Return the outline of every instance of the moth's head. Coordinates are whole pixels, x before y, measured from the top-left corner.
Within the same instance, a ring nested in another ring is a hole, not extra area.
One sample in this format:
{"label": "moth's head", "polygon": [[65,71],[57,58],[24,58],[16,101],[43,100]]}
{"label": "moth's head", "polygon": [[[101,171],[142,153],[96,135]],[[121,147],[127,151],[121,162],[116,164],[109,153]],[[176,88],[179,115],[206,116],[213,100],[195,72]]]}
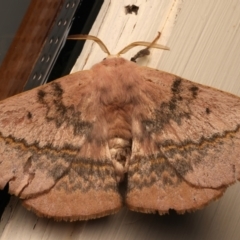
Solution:
{"label": "moth's head", "polygon": [[166,50],[169,50],[169,48],[165,46],[157,44],[156,43],[158,39],[159,39],[161,34],[159,32],[157,36],[152,42],[143,42],[145,41],[134,42],[128,45],[119,52],[116,54],[111,54],[105,44],[98,38],[94,36],[90,35],[72,35],[68,37],[68,39],[77,40],[92,40],[96,42],[104,52],[108,55],[106,58],[113,58],[120,57],[120,55],[125,53],[132,48],[138,46],[144,46],[147,48],[142,49],[130,60],[136,62],[136,59],[150,54],[149,48],[154,48]]}

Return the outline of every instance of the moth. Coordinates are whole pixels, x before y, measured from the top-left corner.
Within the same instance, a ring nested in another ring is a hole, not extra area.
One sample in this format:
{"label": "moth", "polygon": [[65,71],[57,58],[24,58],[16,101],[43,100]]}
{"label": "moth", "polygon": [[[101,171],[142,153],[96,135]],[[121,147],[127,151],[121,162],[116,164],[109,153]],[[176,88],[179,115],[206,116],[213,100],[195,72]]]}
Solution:
{"label": "moth", "polygon": [[130,14],[135,13],[136,16],[138,13],[139,7],[135,5],[128,5],[126,6],[125,7],[125,12],[126,14]]}
{"label": "moth", "polygon": [[[137,42],[130,44],[116,55],[111,55],[104,44],[97,37],[81,35],[72,38],[91,39],[97,42],[108,55],[103,61],[95,65],[89,70],[80,71],[34,89],[9,98],[0,102],[0,188],[3,189],[9,183],[9,193],[20,197],[25,207],[40,216],[50,217],[59,220],[85,220],[101,217],[115,213],[125,204],[131,210],[140,212],[166,214],[171,208],[180,213],[198,210],[213,200],[222,196],[227,187],[240,179],[240,98],[231,94],[186,80],[178,76],[151,68],[138,65],[121,57],[120,54],[137,45],[147,46],[141,53],[135,56],[134,60],[148,51],[149,48],[166,48],[156,43],[159,36],[151,43]],[[125,193],[120,193],[119,187],[125,179]]]}

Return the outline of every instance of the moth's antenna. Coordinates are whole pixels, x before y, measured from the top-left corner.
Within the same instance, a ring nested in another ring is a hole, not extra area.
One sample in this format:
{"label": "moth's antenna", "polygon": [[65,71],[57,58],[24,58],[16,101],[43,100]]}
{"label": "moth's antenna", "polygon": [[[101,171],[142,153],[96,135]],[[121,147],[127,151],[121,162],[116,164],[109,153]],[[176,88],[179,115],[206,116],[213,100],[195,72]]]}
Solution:
{"label": "moth's antenna", "polygon": [[[130,60],[135,62],[137,58],[143,57],[150,54],[149,48],[154,48],[166,50],[171,50],[167,47],[159,44],[156,44],[157,41],[160,37],[160,32],[158,32],[158,34],[156,38],[151,42],[143,42],[145,41],[134,42],[130,44],[121,50],[117,55],[120,55],[125,53],[132,48],[138,46],[145,46],[147,47],[143,49],[138,52],[132,59]],[[92,40],[96,42],[100,47],[103,51],[109,55],[111,55],[105,44],[98,38],[94,36],[90,35],[85,35],[80,34],[76,35],[72,35],[67,38],[67,39],[74,40]]]}
{"label": "moth's antenna", "polygon": [[132,48],[138,46],[145,46],[147,47],[141,50],[132,58],[130,60],[135,62],[137,58],[143,57],[150,54],[149,48],[154,48],[166,50],[171,50],[167,47],[159,44],[156,44],[157,40],[160,38],[161,34],[159,31],[158,34],[156,38],[151,42],[144,42],[142,41],[138,42],[134,42],[130,44],[121,50],[117,55],[123,54],[125,53]]}
{"label": "moth's antenna", "polygon": [[109,55],[111,55],[105,44],[98,38],[94,36],[90,35],[85,35],[79,34],[77,35],[72,35],[67,38],[67,39],[76,40],[84,40],[82,39],[88,40],[92,40],[96,42],[97,44],[98,42],[98,44],[103,51]]}

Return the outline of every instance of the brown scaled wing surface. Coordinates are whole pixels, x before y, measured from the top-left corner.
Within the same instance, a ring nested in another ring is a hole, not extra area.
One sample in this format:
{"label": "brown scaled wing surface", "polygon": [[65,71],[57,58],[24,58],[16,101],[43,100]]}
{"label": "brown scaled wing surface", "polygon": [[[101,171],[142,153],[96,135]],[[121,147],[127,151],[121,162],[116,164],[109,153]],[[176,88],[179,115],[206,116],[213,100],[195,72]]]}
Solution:
{"label": "brown scaled wing surface", "polygon": [[87,71],[82,71],[62,78],[49,84],[15,96],[0,102],[0,189],[9,182],[9,191],[23,199],[24,205],[39,214],[57,219],[73,220],[99,217],[116,212],[123,204],[118,190],[117,175],[110,152],[109,141],[115,137],[128,140],[132,143],[128,164],[126,204],[133,210],[148,212],[158,211],[165,214],[170,208],[182,212],[200,208],[212,200],[221,196],[226,187],[240,178],[240,99],[233,95],[188,81],[171,74],[140,66],[121,58],[108,58]]}

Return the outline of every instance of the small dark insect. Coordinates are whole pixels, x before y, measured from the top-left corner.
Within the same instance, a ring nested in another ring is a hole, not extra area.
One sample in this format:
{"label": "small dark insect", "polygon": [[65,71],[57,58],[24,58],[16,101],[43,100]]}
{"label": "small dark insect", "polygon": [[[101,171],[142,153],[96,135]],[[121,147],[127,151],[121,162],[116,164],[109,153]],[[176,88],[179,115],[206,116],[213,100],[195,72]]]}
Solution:
{"label": "small dark insect", "polygon": [[126,14],[130,14],[135,13],[135,15],[137,15],[139,8],[138,6],[134,5],[128,5],[126,6],[125,7],[125,12]]}

